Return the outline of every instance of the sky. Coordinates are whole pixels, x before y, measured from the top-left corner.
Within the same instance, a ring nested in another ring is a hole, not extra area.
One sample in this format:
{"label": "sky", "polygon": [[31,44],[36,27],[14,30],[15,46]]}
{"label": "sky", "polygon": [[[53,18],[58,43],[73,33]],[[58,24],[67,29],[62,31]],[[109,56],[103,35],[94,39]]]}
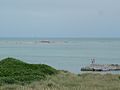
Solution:
{"label": "sky", "polygon": [[120,37],[120,0],[0,0],[0,37]]}

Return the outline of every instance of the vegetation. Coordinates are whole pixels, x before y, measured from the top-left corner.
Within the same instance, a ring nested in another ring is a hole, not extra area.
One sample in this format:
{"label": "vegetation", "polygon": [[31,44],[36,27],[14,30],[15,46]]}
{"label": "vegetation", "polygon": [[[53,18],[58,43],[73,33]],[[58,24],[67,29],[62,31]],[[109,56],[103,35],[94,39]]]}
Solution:
{"label": "vegetation", "polygon": [[1,90],[120,90],[120,79],[119,77],[120,75],[104,74],[106,75],[96,74],[78,74],[80,75],[73,74],[69,72],[67,72],[59,71],[59,73],[54,75],[48,76],[46,80],[36,81],[26,85],[19,85],[15,84],[11,85],[7,85],[1,86]]}
{"label": "vegetation", "polygon": [[0,62],[0,84],[12,84],[17,83],[21,84],[30,83],[32,81],[36,81],[40,80],[45,79],[47,75],[52,75],[58,72],[57,71],[57,70],[47,65],[41,64],[28,64],[19,60],[12,58],[7,58],[1,61]]}
{"label": "vegetation", "polygon": [[[0,90],[120,90],[120,75],[104,74],[92,74],[88,73],[84,74],[74,74],[67,71],[58,71],[51,67],[46,65],[36,64],[38,65],[32,64],[28,64],[12,58],[8,58],[3,60],[0,62],[0,81],[6,83],[0,86]],[[31,81],[31,83],[22,84],[20,83],[27,82],[28,82]],[[14,62],[14,66],[13,64]],[[14,80],[14,84],[13,82]],[[12,81],[12,85],[11,83]]]}

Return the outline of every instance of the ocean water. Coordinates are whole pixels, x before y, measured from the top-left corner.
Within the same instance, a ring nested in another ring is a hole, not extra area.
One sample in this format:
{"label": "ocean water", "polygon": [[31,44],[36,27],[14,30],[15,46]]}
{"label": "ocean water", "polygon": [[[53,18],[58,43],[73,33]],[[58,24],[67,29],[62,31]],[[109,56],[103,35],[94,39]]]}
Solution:
{"label": "ocean water", "polygon": [[[120,64],[120,38],[1,38],[0,41],[0,59],[2,59],[8,57],[12,57],[17,58],[29,63],[36,63],[47,64],[61,70],[67,70],[74,73],[80,73],[80,71],[81,67],[85,66],[91,63],[91,58],[95,58],[97,64]],[[120,74],[120,72],[113,72],[116,73]]]}

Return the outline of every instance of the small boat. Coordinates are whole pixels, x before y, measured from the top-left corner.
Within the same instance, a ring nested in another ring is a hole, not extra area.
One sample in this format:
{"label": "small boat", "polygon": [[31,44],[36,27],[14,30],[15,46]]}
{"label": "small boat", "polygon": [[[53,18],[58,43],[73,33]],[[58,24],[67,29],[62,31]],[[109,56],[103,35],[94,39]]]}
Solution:
{"label": "small boat", "polygon": [[43,43],[50,43],[50,41],[48,40],[43,40],[39,42]]}

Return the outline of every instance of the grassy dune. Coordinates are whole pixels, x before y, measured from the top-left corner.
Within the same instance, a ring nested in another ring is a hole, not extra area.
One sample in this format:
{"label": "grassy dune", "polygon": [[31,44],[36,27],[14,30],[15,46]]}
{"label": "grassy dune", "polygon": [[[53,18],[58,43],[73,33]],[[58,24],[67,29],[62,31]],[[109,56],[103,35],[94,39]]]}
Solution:
{"label": "grassy dune", "polygon": [[[52,69],[54,73],[50,74],[46,73],[44,73],[46,77],[44,79],[40,79],[38,78],[37,80],[37,78],[30,83],[25,83],[23,84],[19,83],[15,83],[9,84],[11,83],[5,83],[0,86],[0,90],[120,90],[120,75],[104,74],[106,75],[96,74],[78,74],[80,75],[75,74],[65,71],[57,71],[57,72],[56,74],[56,70],[51,67],[48,68],[52,68],[50,70]],[[47,72],[47,69],[46,70]]]}
{"label": "grassy dune", "polygon": [[42,80],[46,79],[47,74],[48,75],[52,75],[57,73],[57,70],[47,65],[41,64],[29,64],[13,58],[7,58],[0,61],[0,85],[5,84],[12,84],[16,83],[19,84],[23,84],[30,83],[34,81]]}

